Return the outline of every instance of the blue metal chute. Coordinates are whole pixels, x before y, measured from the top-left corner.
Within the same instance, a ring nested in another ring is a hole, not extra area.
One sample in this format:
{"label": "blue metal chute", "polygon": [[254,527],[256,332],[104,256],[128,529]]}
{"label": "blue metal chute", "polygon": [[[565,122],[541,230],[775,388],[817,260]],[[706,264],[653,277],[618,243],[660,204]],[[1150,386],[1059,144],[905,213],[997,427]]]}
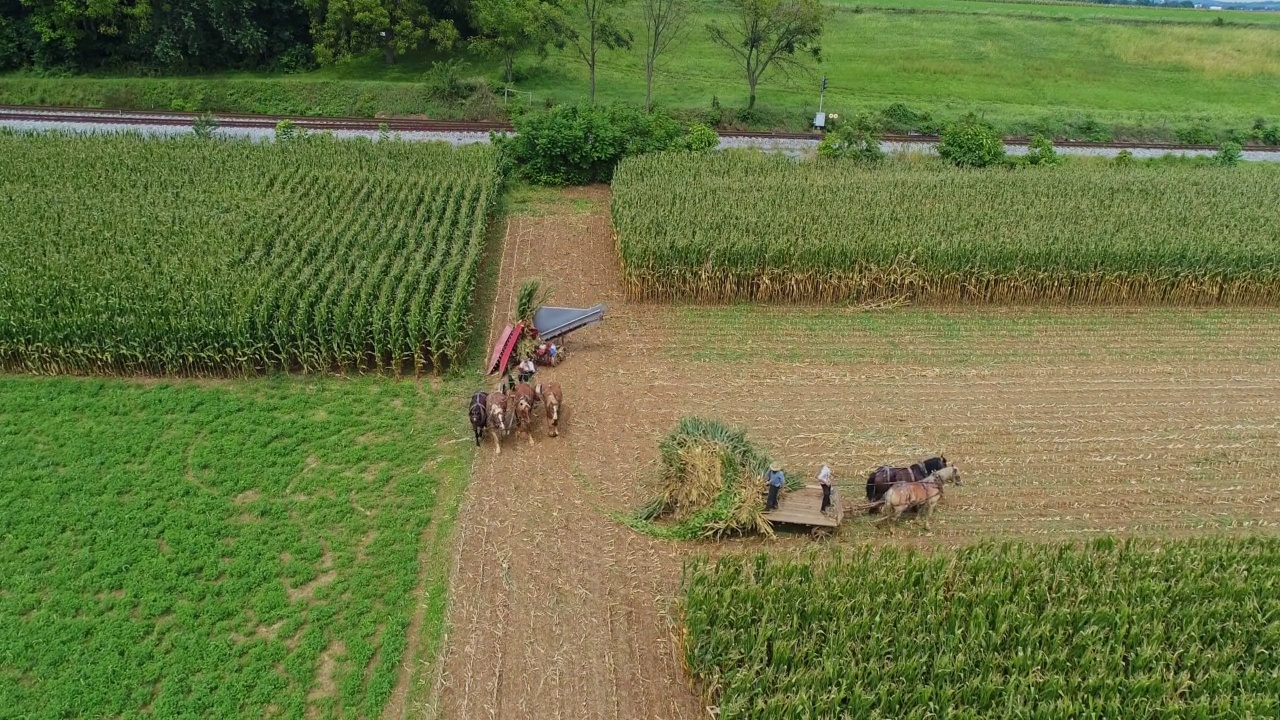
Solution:
{"label": "blue metal chute", "polygon": [[586,309],[555,307],[540,307],[534,313],[533,324],[540,338],[544,340],[554,340],[576,330],[603,319],[605,307],[602,303]]}

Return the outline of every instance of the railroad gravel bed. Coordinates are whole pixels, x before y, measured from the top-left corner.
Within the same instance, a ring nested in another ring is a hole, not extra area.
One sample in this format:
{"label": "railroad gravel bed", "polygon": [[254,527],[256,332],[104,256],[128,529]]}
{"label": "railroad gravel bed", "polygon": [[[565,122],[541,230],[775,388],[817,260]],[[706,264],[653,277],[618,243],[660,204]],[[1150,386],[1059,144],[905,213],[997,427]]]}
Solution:
{"label": "railroad gravel bed", "polygon": [[[818,144],[817,140],[785,138],[757,138],[721,137],[720,149],[756,147],[766,151],[783,153],[793,157],[798,157],[815,150]],[[1185,156],[1213,156],[1216,150],[1199,149],[1128,148],[1135,158],[1155,158],[1170,154]],[[915,142],[884,141],[882,147],[886,153],[934,153],[936,142]],[[1123,148],[1075,147],[1055,147],[1057,152],[1062,155],[1116,157]],[[1241,158],[1251,161],[1280,162],[1280,150],[1244,150]],[[1009,155],[1024,155],[1028,150],[1028,144],[1005,143]]]}
{"label": "railroad gravel bed", "polygon": [[[73,122],[15,119],[13,111],[6,111],[6,116],[0,116],[0,127],[23,131],[53,131],[95,133],[136,132],[153,136],[176,136],[193,132],[190,125],[176,123],[171,125],[119,123],[117,118],[151,119],[158,116],[145,113],[109,113],[114,121],[98,122]],[[768,152],[778,152],[793,157],[800,157],[815,150],[819,141],[808,139],[755,137],[721,137],[719,149],[755,147]],[[413,142],[446,142],[456,145],[489,142],[489,132],[443,131],[393,131],[389,133],[394,137]],[[247,137],[259,140],[268,140],[274,138],[274,129],[266,127],[222,126],[214,129],[214,134],[223,137]],[[1155,158],[1170,154],[1185,156],[1212,156],[1215,150],[1201,149],[1128,148],[1136,158]],[[935,153],[935,142],[916,142],[886,141],[881,144],[886,152]],[[1116,157],[1122,148],[1077,147],[1056,147],[1059,154],[1081,156]],[[1280,162],[1280,150],[1265,150],[1247,149],[1242,152],[1243,159],[1252,161]],[[375,140],[380,136],[379,130],[322,130],[340,138],[364,137]],[[1008,143],[1006,147],[1011,156],[1027,153],[1027,145]]]}
{"label": "railroad gravel bed", "polygon": [[[170,125],[134,125],[111,122],[94,123],[82,122],[31,121],[0,118],[0,126],[21,131],[49,132],[54,131],[84,133],[109,133],[134,132],[150,136],[170,137],[190,134],[194,131],[191,126],[178,124]],[[462,145],[489,142],[488,132],[441,132],[391,131],[391,136],[414,142],[443,141],[455,145]],[[258,140],[270,140],[274,138],[274,128],[264,127],[231,127],[224,126],[214,129],[214,134],[221,137],[246,137]],[[323,130],[339,138],[351,138],[362,137],[377,140],[380,134],[377,130]]]}

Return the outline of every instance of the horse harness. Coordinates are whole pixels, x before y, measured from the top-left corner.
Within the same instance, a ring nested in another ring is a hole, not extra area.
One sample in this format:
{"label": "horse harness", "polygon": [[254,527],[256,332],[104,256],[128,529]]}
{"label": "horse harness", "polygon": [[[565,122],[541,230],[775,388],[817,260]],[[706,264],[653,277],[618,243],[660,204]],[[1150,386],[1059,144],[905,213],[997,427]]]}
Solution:
{"label": "horse harness", "polygon": [[[936,476],[936,473],[932,473],[922,480],[916,480],[910,481],[924,485],[931,485],[935,486],[937,490],[936,497],[941,498],[944,494],[944,481]],[[905,507],[910,508],[916,508],[927,502],[935,496],[926,489],[926,496],[924,500],[910,503]],[[900,481],[901,484],[906,484],[906,481]]]}

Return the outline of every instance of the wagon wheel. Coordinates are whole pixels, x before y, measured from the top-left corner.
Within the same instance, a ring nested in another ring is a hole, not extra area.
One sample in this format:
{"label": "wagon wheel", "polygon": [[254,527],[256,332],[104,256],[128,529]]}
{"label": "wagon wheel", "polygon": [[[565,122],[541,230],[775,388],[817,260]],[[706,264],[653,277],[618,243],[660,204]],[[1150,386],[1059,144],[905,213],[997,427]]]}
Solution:
{"label": "wagon wheel", "polygon": [[814,526],[810,532],[811,538],[815,540],[820,540],[829,539],[833,534],[833,529],[831,528],[819,526]]}

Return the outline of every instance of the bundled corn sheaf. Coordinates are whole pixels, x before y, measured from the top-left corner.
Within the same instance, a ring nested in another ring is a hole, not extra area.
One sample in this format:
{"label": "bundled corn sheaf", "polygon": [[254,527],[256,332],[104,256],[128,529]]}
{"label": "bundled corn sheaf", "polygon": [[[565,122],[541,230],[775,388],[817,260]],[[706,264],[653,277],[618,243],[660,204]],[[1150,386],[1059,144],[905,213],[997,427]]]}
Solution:
{"label": "bundled corn sheaf", "polygon": [[8,136],[0,136],[0,204],[10,213],[0,225],[0,367],[38,372],[252,373],[271,368],[302,369],[438,370],[456,359],[470,336],[472,295],[501,176],[492,150],[394,142],[347,142],[321,138],[285,143],[145,139],[137,136]]}
{"label": "bundled corn sheaf", "polygon": [[801,557],[729,556],[686,564],[681,637],[684,663],[725,719],[890,718],[1231,718],[1280,716],[1280,597],[1273,591],[1280,578],[1280,539],[1226,539],[1149,543],[1104,538],[1087,545],[988,544],[955,551],[924,553],[891,547]]}
{"label": "bundled corn sheaf", "polygon": [[773,535],[772,527],[764,516],[763,479],[770,462],[769,457],[748,440],[744,430],[727,426],[718,421],[687,416],[660,442],[662,472],[658,494],[630,519],[632,526],[662,536],[682,538],[711,537],[752,532]]}
{"label": "bundled corn sheaf", "polygon": [[724,153],[708,157],[662,153],[624,160],[615,175],[612,210],[628,295],[634,300],[811,302],[905,300],[924,303],[1007,303],[1280,305],[1280,203],[1274,202],[1280,169],[1264,162],[1232,167],[1115,165],[1079,163],[1050,168],[966,170],[919,163],[894,163],[878,168],[818,162],[797,162],[764,154]]}

